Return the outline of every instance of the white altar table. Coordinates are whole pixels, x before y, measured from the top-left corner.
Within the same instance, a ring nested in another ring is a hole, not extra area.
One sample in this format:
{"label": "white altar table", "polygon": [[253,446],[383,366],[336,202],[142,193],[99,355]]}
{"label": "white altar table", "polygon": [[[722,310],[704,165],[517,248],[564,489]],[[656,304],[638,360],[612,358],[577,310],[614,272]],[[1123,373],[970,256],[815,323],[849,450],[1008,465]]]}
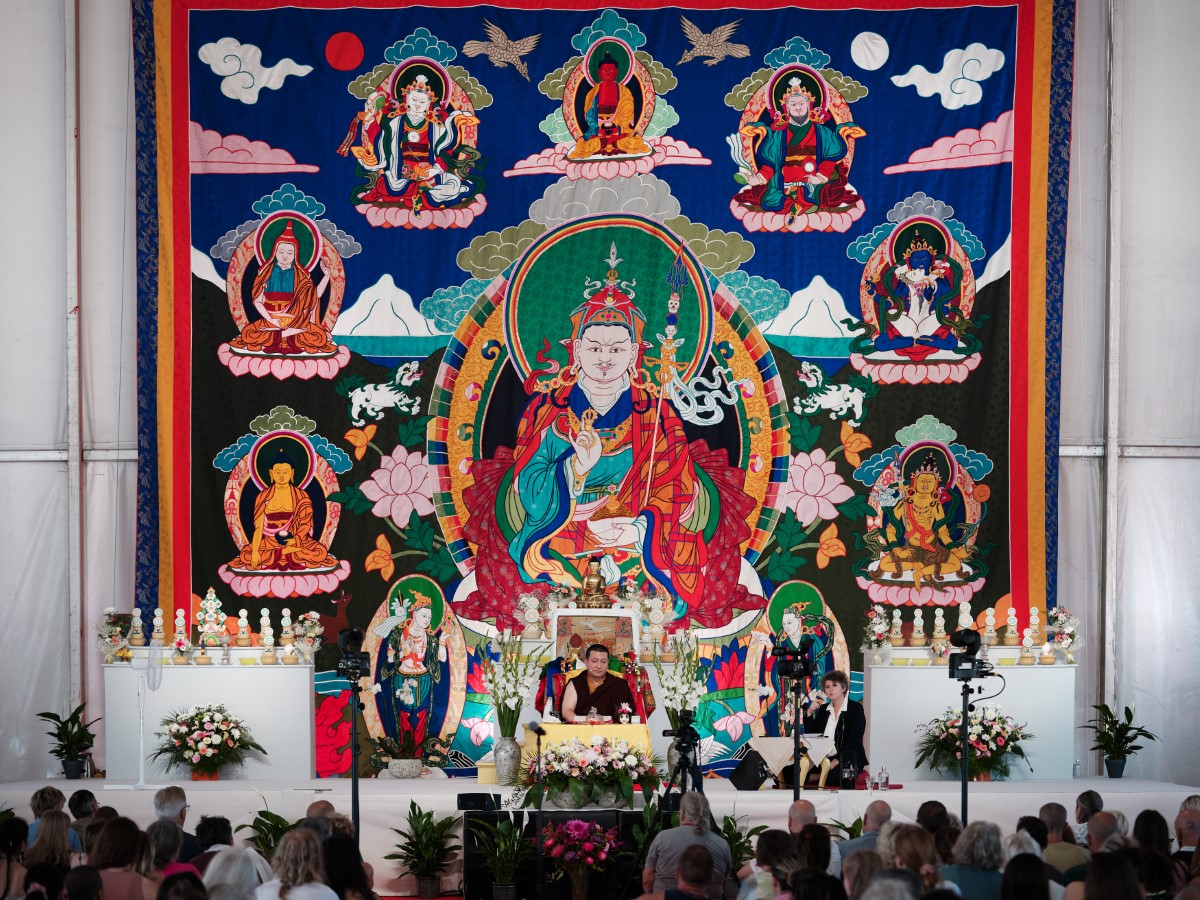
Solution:
{"label": "white altar table", "polygon": [[[149,759],[159,741],[154,732],[161,730],[161,721],[173,712],[199,705],[221,703],[248,726],[255,740],[268,752],[266,758],[250,753],[237,777],[248,780],[307,781],[314,777],[315,763],[313,667],[307,665],[242,665],[235,649],[233,665],[184,666],[164,665],[160,689],[146,692],[146,780],[185,780],[188,773],[175,770],[168,775],[160,762]],[[139,735],[137,702],[138,674],[130,664],[104,665],[106,765],[108,779],[137,779]],[[259,655],[261,651],[241,651],[241,656]]]}
{"label": "white altar table", "polygon": [[[1023,744],[1033,771],[1018,759],[1013,761],[1010,781],[1071,780],[1074,754],[1075,704],[1075,667],[1062,664],[1023,666],[1014,664],[1020,648],[992,647],[989,654],[997,676],[972,680],[972,688],[984,687],[983,694],[972,693],[972,703],[1004,690],[990,702],[1028,728],[1035,738]],[[909,665],[866,666],[864,702],[867,719],[866,751],[873,771],[886,766],[893,784],[926,781],[933,777],[927,769],[914,770],[916,727],[942,714],[949,707],[961,711],[961,682],[949,678],[947,666],[911,665],[913,659],[929,660],[927,648],[891,648],[891,659],[909,659]]]}

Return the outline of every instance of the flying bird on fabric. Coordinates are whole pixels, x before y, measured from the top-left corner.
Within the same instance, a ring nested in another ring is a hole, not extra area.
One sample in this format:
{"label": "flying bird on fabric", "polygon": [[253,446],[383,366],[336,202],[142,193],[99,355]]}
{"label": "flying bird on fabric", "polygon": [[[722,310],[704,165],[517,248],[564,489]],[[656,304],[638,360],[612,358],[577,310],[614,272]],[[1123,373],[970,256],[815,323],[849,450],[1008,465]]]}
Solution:
{"label": "flying bird on fabric", "polygon": [[484,19],[484,29],[489,41],[469,41],[465,43],[463,49],[466,55],[473,57],[483,54],[497,67],[505,67],[511,63],[528,82],[529,78],[527,63],[521,58],[534,50],[540,38],[540,34],[530,36],[516,41],[510,40],[503,29]]}
{"label": "flying bird on fabric", "polygon": [[703,62],[707,66],[714,66],[727,57],[744,58],[750,55],[748,45],[728,42],[738,28],[740,20],[719,27],[707,34],[685,17],[680,16],[681,24],[685,37],[692,43],[692,49],[685,52],[679,63],[683,64],[697,57],[710,57]]}

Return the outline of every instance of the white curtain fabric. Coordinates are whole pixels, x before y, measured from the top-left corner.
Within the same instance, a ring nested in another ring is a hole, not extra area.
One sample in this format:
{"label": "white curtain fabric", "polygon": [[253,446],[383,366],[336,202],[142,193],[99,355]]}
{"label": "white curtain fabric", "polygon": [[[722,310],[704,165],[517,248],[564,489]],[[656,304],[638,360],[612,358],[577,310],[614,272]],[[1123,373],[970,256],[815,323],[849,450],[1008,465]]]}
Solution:
{"label": "white curtain fabric", "polygon": [[[0,194],[6,201],[0,226],[0,262],[6,275],[0,305],[9,339],[20,347],[0,356],[0,540],[10,564],[0,571],[0,678],[9,686],[0,723],[0,781],[41,778],[57,769],[34,713],[69,703],[71,666],[81,666],[90,715],[103,715],[99,660],[89,629],[107,605],[128,609],[132,601],[136,486],[133,112],[129,0],[100,0],[79,4],[81,416],[86,462],[82,473],[83,535],[83,659],[73,660],[69,651],[66,466],[60,460],[14,461],[14,452],[66,449],[65,196],[62,177],[68,140],[63,121],[65,54],[63,3],[25,1],[0,5],[0,106],[21,139],[0,143]],[[1200,305],[1173,300],[1188,297],[1198,237],[1190,200],[1200,195],[1200,171],[1193,162],[1200,96],[1186,88],[1200,6],[1187,0],[1114,0],[1123,20],[1120,66],[1123,107],[1120,297],[1122,302],[1120,432],[1124,446],[1200,446],[1200,356],[1193,348]],[[1104,664],[1116,670],[1116,703],[1136,705],[1138,719],[1164,738],[1130,763],[1130,775],[1200,784],[1196,754],[1200,728],[1186,701],[1200,689],[1200,670],[1189,661],[1200,640],[1200,607],[1189,595],[1200,569],[1193,535],[1200,530],[1200,459],[1123,458],[1119,470],[1117,579],[1116,658],[1102,660],[1103,460],[1071,455],[1060,460],[1058,601],[1082,617],[1086,643],[1077,680],[1077,722],[1102,698]],[[1061,440],[1068,447],[1099,446],[1104,438],[1105,306],[1107,291],[1108,3],[1078,0],[1072,161],[1064,297]],[[1099,762],[1082,730],[1075,748],[1087,774],[1097,774]]]}

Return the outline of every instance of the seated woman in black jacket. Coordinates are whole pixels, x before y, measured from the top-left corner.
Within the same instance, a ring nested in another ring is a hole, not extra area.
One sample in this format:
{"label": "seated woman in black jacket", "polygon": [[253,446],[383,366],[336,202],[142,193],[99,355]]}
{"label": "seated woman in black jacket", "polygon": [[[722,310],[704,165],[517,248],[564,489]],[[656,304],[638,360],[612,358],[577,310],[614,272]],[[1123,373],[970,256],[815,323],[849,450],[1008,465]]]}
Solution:
{"label": "seated woman in black jacket", "polygon": [[[834,748],[820,763],[819,787],[824,787],[829,773],[835,769],[840,774],[840,766],[852,766],[858,772],[868,765],[864,744],[866,723],[864,709],[859,702],[848,699],[849,680],[846,674],[838,669],[825,674],[821,688],[829,702],[815,701],[804,718],[804,730],[806,734],[833,737]],[[814,761],[806,754],[800,761],[800,784],[803,785]]]}

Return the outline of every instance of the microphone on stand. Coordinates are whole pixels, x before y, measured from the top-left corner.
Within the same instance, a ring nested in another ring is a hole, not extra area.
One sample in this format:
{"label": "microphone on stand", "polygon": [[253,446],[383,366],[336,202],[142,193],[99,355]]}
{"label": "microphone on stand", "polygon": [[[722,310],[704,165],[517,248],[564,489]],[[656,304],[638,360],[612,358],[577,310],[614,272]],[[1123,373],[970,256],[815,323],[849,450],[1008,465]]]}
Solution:
{"label": "microphone on stand", "polygon": [[544,727],[536,720],[535,720],[527,724],[528,730],[538,737],[545,737],[547,733]]}

